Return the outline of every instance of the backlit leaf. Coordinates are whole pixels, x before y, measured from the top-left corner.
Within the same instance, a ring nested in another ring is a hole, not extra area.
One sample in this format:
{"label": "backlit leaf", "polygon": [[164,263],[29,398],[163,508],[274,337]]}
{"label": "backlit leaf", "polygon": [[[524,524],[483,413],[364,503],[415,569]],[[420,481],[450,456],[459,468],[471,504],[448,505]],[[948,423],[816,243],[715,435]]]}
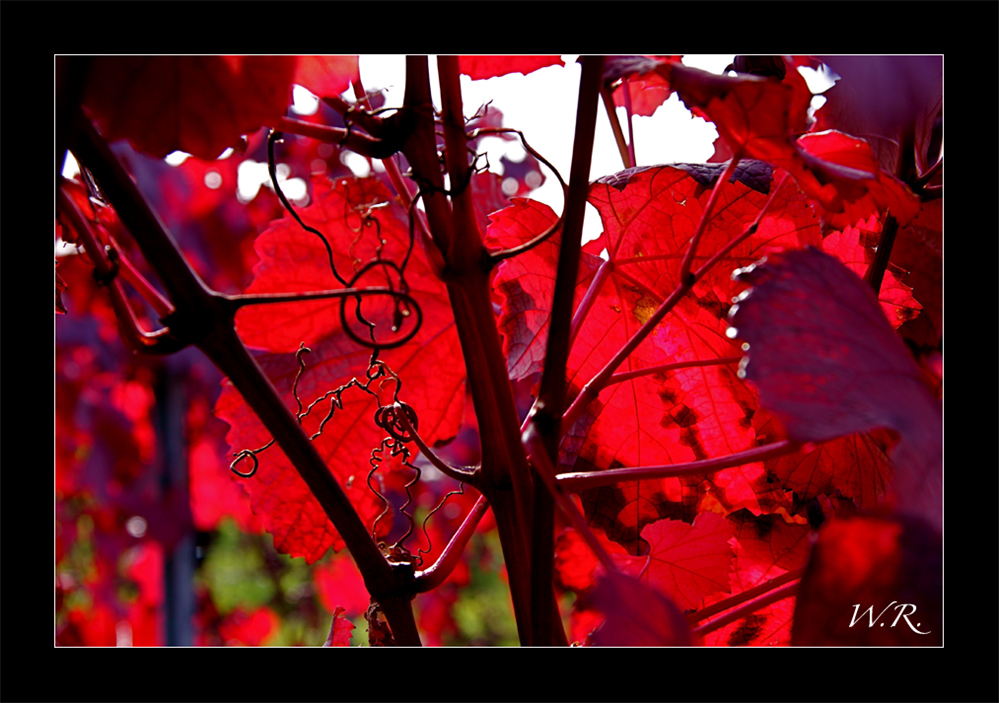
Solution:
{"label": "backlit leaf", "polygon": [[942,543],[939,533],[921,520],[859,516],[832,521],[821,530],[797,596],[792,644],[802,646],[939,646],[943,643],[942,592]]}
{"label": "backlit leaf", "polygon": [[[369,527],[385,506],[366,484],[373,467],[372,452],[388,434],[372,422],[378,407],[392,403],[398,388],[400,399],[417,409],[420,435],[430,444],[454,438],[460,423],[465,393],[461,351],[443,286],[432,276],[418,246],[405,270],[406,279],[423,312],[423,325],[414,339],[401,346],[381,351],[379,358],[401,379],[401,388],[390,378],[373,383],[369,394],[356,386],[365,381],[371,351],[348,338],[341,329],[338,301],[327,301],[250,306],[237,315],[237,330],[247,343],[276,350],[257,359],[290,408],[305,407],[325,397],[302,422],[308,436],[322,432],[313,442]],[[331,245],[336,267],[347,276],[375,256],[401,262],[408,247],[408,230],[397,205],[389,204],[385,188],[373,180],[340,181],[333,190],[317,180],[315,203],[299,213],[306,223],[324,232]],[[341,549],[342,541],[310,491],[278,446],[261,453],[258,474],[242,482],[256,511],[266,515],[265,522],[279,550],[314,562],[330,547]],[[323,241],[287,216],[258,238],[257,253],[261,257],[248,293],[300,292],[338,288]],[[232,387],[225,384],[215,412],[232,426],[226,438],[233,453],[260,448],[271,440],[268,433]],[[386,285],[389,281],[378,266],[359,285]],[[369,320],[385,323],[390,318],[391,308],[367,308]],[[304,342],[312,352],[299,358],[291,350]],[[359,380],[336,396],[326,394],[350,384],[352,379]],[[249,459],[236,468],[247,471]]]}
{"label": "backlit leaf", "polygon": [[290,89],[297,61],[295,56],[105,56],[92,59],[84,102],[109,140],[125,138],[138,150],[160,159],[177,150],[207,159],[214,159],[242,136],[281,117],[290,103]]}
{"label": "backlit leaf", "polygon": [[838,260],[811,248],[772,255],[765,263],[744,270],[739,277],[754,286],[731,316],[735,334],[750,344],[746,376],[760,388],[762,404],[777,413],[792,439],[805,442],[826,440],[883,426],[895,430],[902,436],[891,455],[897,467],[895,490],[900,509],[923,516],[939,529],[942,519],[942,420],[939,402],[934,398],[910,352],[892,328],[870,288]]}
{"label": "backlit leaf", "polygon": [[491,56],[465,55],[459,57],[459,65],[461,73],[467,75],[474,80],[484,79],[506,75],[512,73],[520,73],[527,74],[544,67],[554,65],[564,65],[559,56],[534,56],[526,55],[504,56]]}

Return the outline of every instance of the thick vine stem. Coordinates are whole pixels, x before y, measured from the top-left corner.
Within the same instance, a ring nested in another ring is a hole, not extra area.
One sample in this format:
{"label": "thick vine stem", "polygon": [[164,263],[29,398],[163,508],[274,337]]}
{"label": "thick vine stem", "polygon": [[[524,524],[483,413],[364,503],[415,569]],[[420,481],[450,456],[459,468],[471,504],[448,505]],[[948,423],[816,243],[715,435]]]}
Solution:
{"label": "thick vine stem", "polygon": [[[401,150],[409,163],[414,177],[419,187],[431,233],[432,242],[442,259],[448,250],[453,233],[451,210],[444,189],[444,181],[436,146],[436,138],[434,130],[434,114],[429,79],[429,69],[426,56],[406,56],[406,81],[402,119],[407,128]],[[439,276],[445,280],[449,275],[448,267],[450,262],[445,261]]]}
{"label": "thick vine stem", "polygon": [[163,320],[183,341],[197,345],[230,380],[278,443],[308,486],[347,545],[373,598],[383,605],[398,644],[419,645],[420,640],[410,604],[412,584],[388,563],[376,546],[343,490],[272,384],[234,331],[231,305],[200,280],[132,180],[86,117],[79,113],[81,126],[71,150],[84,165],[94,173],[124,226],[131,234],[165,286],[176,311]]}
{"label": "thick vine stem", "polygon": [[[589,188],[589,179],[604,58],[600,56],[582,56],[580,60],[581,70],[573,148],[563,225],[544,366],[536,403],[530,416],[528,430],[521,436],[526,448],[533,441],[533,453],[543,452],[545,461],[551,466],[555,465],[561,433],[560,422],[565,404],[567,363],[571,341],[573,306],[581,248],[583,223]],[[538,604],[533,620],[538,638],[552,632],[565,637],[552,591],[554,552],[554,502],[560,497],[551,491],[547,475],[535,459],[533,464],[541,480],[535,480],[532,508],[535,518],[531,533],[532,602]]]}
{"label": "thick vine stem", "polygon": [[[459,256],[459,260],[446,259],[440,277],[446,285],[467,370],[468,383],[479,427],[482,463],[477,485],[493,508],[509,579],[516,620],[522,644],[531,644],[530,567],[526,556],[529,551],[531,478],[526,456],[520,443],[519,418],[494,313],[489,277],[480,260],[461,260],[461,255],[476,251],[472,243],[450,247],[453,237],[475,237],[474,213],[465,213],[473,218],[473,226],[453,215],[443,179],[434,126],[427,56],[407,56],[404,118],[413,121],[402,150],[411,166],[413,177],[419,186],[432,239],[439,253]],[[458,83],[454,68],[445,62],[441,85],[442,93],[452,92]],[[450,118],[464,138],[464,120],[460,113]],[[455,101],[450,95],[444,104],[452,111]],[[450,173],[452,183],[462,183],[460,178]],[[459,145],[458,155],[466,153]],[[478,246],[479,252],[484,251],[480,240]]]}
{"label": "thick vine stem", "polygon": [[543,438],[532,425],[524,432],[524,443],[529,453],[530,460],[535,467],[542,484],[552,497],[579,535],[608,572],[618,571],[610,556],[590,529],[585,519],[562,488],[554,467],[548,456]]}
{"label": "thick vine stem", "polygon": [[455,234],[445,252],[446,260],[451,269],[459,273],[479,264],[482,258],[483,248],[482,233],[478,231],[478,220],[475,214],[472,189],[468,186],[473,171],[467,155],[467,138],[465,128],[458,62],[458,57],[441,55],[438,59],[438,69],[441,86],[442,109],[441,114],[445,145],[445,162],[450,181],[452,218]]}

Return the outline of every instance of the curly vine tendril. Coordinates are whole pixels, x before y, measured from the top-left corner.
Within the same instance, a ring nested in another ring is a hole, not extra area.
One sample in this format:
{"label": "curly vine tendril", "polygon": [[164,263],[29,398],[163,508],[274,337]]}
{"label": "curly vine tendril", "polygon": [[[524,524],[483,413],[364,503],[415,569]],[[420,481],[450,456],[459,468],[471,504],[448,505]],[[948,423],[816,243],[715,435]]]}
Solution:
{"label": "curly vine tendril", "polygon": [[[299,369],[294,380],[292,391],[298,410],[296,416],[300,427],[304,418],[308,417],[321,402],[330,399],[330,408],[325,418],[321,421],[318,431],[309,438],[313,441],[321,435],[326,425],[337,409],[343,409],[342,395],[348,388],[355,387],[377,398],[377,393],[370,389],[371,384],[378,379],[388,376],[396,381],[396,389],[393,397],[397,400],[401,381],[389,368],[385,363],[372,358],[366,373],[366,381],[362,382],[355,377],[338,388],[328,391],[304,408],[298,392],[299,382],[306,369],[303,356],[313,350],[305,346],[303,341],[296,353]],[[234,454],[234,459],[229,468],[237,475],[244,478],[251,478],[259,468],[259,462],[256,455],[271,447],[277,440],[271,439],[268,443],[257,449],[244,449]],[[246,473],[235,468],[245,459],[252,459],[253,467]]]}
{"label": "curly vine tendril", "polygon": [[277,176],[274,152],[274,143],[283,139],[283,133],[272,129],[267,138],[268,170],[274,189],[282,204],[290,213],[303,229],[318,236],[323,243],[327,252],[330,269],[338,281],[345,287],[350,287],[345,279],[338,273],[333,260],[333,254],[331,246],[326,238],[320,231],[305,224],[286,197],[280,187]]}
{"label": "curly vine tendril", "polygon": [[390,561],[410,563],[417,567],[423,566],[423,554],[429,554],[433,548],[427,525],[430,518],[440,510],[452,495],[464,495],[464,484],[459,482],[459,488],[446,494],[437,505],[424,519],[421,527],[427,543],[426,549],[420,548],[414,556],[404,545],[415,529],[415,521],[408,509],[414,500],[411,489],[421,478],[422,472],[411,460],[412,454],[406,444],[416,440],[415,432],[418,425],[418,417],[413,407],[398,401],[393,405],[382,406],[375,412],[375,423],[389,433],[390,437],[386,437],[372,452],[370,461],[371,467],[367,478],[369,487],[385,503],[385,507],[372,526],[372,536],[377,540],[377,527],[380,521],[389,514],[390,508],[388,501],[372,484],[372,480],[382,461],[384,449],[389,449],[391,457],[402,456],[402,464],[414,472],[413,478],[405,484],[406,500],[399,510],[408,520],[408,530],[391,545],[379,541],[380,547]]}
{"label": "curly vine tendril", "polygon": [[[422,471],[412,461],[413,454],[406,445],[414,440],[419,421],[416,411],[409,405],[399,400],[402,382],[386,363],[372,357],[363,382],[355,377],[338,388],[330,390],[304,407],[299,394],[299,382],[306,369],[304,356],[313,351],[302,342],[296,353],[299,369],[293,383],[292,392],[297,408],[296,417],[300,425],[321,402],[330,401],[329,410],[310,440],[318,438],[337,410],[344,408],[343,393],[353,387],[378,398],[377,391],[371,386],[378,382],[378,391],[387,383],[394,383],[391,403],[379,406],[374,415],[374,423],[389,434],[372,451],[369,461],[371,468],[367,476],[367,486],[383,502],[384,508],[372,524],[372,536],[391,562],[412,564],[417,567],[423,564],[423,555],[432,551],[432,543],[427,528],[428,519],[441,509],[450,496],[463,493],[464,486],[445,495],[440,502],[423,520],[422,529],[428,545],[414,556],[404,545],[415,530],[415,520],[409,509],[414,499],[412,489],[422,477]],[[412,470],[414,475],[405,485],[406,499],[399,511],[408,520],[408,530],[390,546],[378,539],[378,526],[391,512],[391,503],[375,484],[375,475],[381,464],[387,449],[391,457],[402,457],[402,465]],[[242,478],[251,478],[259,469],[258,455],[273,445],[276,441],[273,439],[258,449],[244,449],[235,453],[229,470]],[[245,460],[252,461],[252,467],[245,472],[236,468]]]}
{"label": "curly vine tendril", "polygon": [[[271,129],[267,140],[268,168],[274,189],[283,205],[303,229],[319,237],[325,248],[330,269],[336,279],[346,288],[353,288],[359,279],[374,267],[380,266],[385,269],[390,291],[372,291],[372,294],[388,294],[393,296],[395,307],[393,317],[392,332],[397,332],[402,328],[404,319],[412,318],[412,326],[408,332],[399,338],[387,341],[379,341],[375,334],[376,324],[364,316],[361,305],[365,292],[361,289],[342,295],[340,306],[340,319],[345,334],[355,342],[374,351],[373,358],[377,358],[377,351],[398,347],[410,341],[418,332],[422,324],[422,310],[410,295],[405,276],[405,269],[413,249],[414,235],[411,222],[409,243],[402,265],[381,258],[384,241],[381,237],[381,226],[377,219],[371,215],[371,209],[379,205],[370,203],[352,204],[348,196],[344,204],[344,223],[359,236],[351,243],[349,255],[354,256],[353,251],[365,229],[374,226],[377,243],[374,260],[359,266],[359,260],[355,261],[356,270],[348,281],[337,271],[331,245],[323,233],[305,224],[286,197],[278,183],[274,150],[274,143],[282,139],[283,133]],[[354,299],[354,318],[367,328],[367,338],[357,333],[348,322],[346,313],[348,296]],[[360,218],[360,226],[354,227],[346,221],[352,212]],[[399,279],[399,290],[395,291],[389,269],[394,269]],[[259,298],[242,301],[242,304],[265,301]]]}
{"label": "curly vine tendril", "polygon": [[[354,378],[337,388],[327,391],[304,407],[299,394],[299,382],[306,369],[304,355],[312,352],[303,342],[295,354],[299,367],[291,390],[297,406],[296,417],[299,425],[322,403],[329,401],[329,410],[310,440],[318,439],[337,410],[344,407],[343,394],[352,386],[377,398],[379,393],[370,386],[377,381],[380,389],[387,382],[396,382],[392,402],[376,409],[374,423],[389,434],[371,452],[367,485],[385,506],[372,525],[372,537],[378,542],[378,526],[390,512],[390,503],[374,484],[375,474],[383,462],[386,449],[391,457],[401,457],[402,464],[413,471],[413,477],[405,485],[406,499],[399,511],[408,519],[408,530],[393,545],[378,544],[390,562],[420,565],[432,548],[427,526],[429,519],[442,508],[450,496],[463,494],[465,485],[459,480],[459,489],[448,492],[423,521],[422,527],[428,546],[413,556],[403,544],[415,530],[415,521],[409,509],[413,502],[412,487],[420,480],[421,470],[412,461],[413,454],[406,445],[417,440],[418,416],[413,408],[398,399],[402,380],[378,356],[381,350],[394,348],[409,342],[422,327],[422,309],[411,295],[404,273],[415,243],[415,204],[428,192],[439,190],[452,197],[469,187],[474,169],[470,169],[464,181],[445,190],[421,182],[409,208],[409,243],[401,265],[382,258],[383,244],[380,222],[370,212],[378,203],[352,204],[349,195],[344,205],[344,222],[357,236],[351,244],[347,255],[354,258],[354,251],[365,229],[373,226],[378,240],[374,259],[363,265],[356,257],[354,274],[347,280],[337,271],[331,244],[322,232],[305,224],[286,197],[278,182],[274,146],[284,135],[272,129],[267,140],[268,170],[274,190],[282,204],[303,229],[318,237],[325,248],[330,269],[335,278],[347,290],[297,294],[231,296],[230,301],[235,309],[242,305],[340,298],[340,321],[344,333],[356,343],[372,350],[364,381]],[[409,322],[410,330],[400,337],[387,341],[379,341],[375,334],[376,324],[365,318],[361,308],[362,297],[375,294],[393,296],[394,308],[391,329],[396,334]],[[243,478],[251,478],[260,467],[258,455],[272,446],[276,439],[256,449],[244,449],[235,453],[229,470]],[[384,270],[388,288],[366,290],[354,287],[362,277],[377,266]],[[355,302],[353,313],[356,320],[367,328],[367,339],[356,332],[347,319],[347,298],[353,298]],[[351,212],[360,218],[360,225],[356,228],[347,221]],[[246,460],[253,462],[249,470],[243,471],[236,467]],[[392,269],[398,277],[398,290],[393,282]]]}

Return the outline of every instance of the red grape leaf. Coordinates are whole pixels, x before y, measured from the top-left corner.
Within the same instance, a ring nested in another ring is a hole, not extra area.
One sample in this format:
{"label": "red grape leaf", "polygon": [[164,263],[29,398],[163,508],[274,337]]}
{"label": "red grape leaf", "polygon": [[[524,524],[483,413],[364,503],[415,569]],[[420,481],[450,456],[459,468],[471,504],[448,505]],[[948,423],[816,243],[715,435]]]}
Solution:
{"label": "red grape leaf", "polygon": [[904,337],[926,347],[937,347],[942,336],[942,200],[938,199],[923,204],[919,215],[906,227],[900,227],[892,252],[891,262],[907,272],[902,278],[906,286],[911,286],[913,295],[923,308],[924,314],[906,323],[900,330]]}
{"label": "red grape leaf", "polygon": [[793,173],[800,186],[826,209],[828,222],[833,228],[843,228],[888,208],[901,225],[908,224],[919,212],[920,200],[905,184],[881,168],[870,146],[866,141],[837,131],[829,131],[805,134],[796,141],[796,158],[778,163]]}
{"label": "red grape leaf", "polygon": [[791,439],[804,442],[822,441],[883,426],[897,431],[901,437],[891,456],[896,466],[895,490],[899,508],[922,515],[939,529],[942,524],[942,420],[940,406],[925,383],[922,371],[888,321],[871,289],[842,263],[813,248],[774,254],[769,259],[736,274],[754,287],[732,312],[733,333],[749,345],[749,357],[744,372],[760,390],[762,405],[778,414]]}
{"label": "red grape leaf", "polygon": [[937,646],[942,645],[942,592],[943,554],[940,533],[921,520],[860,516],[830,521],[821,529],[799,588],[791,644],[803,646]]}
{"label": "red grape leaf", "polygon": [[[606,248],[614,268],[581,329],[571,352],[568,379],[577,388],[598,372],[625,341],[632,336],[679,283],[679,265],[710,192],[711,179],[702,181],[703,169],[685,166],[633,170],[606,183],[602,178],[592,187],[590,199],[604,218]],[[749,422],[756,404],[754,395],[726,365],[715,365],[681,369],[640,377],[607,387],[587,413],[593,424],[571,430],[580,443],[578,456],[597,467],[667,464],[723,455],[755,446],[755,436]],[[702,279],[619,368],[620,373],[663,364],[704,361],[738,355],[738,350],[725,334],[728,303],[738,291],[725,272],[773,246],[798,246],[819,241],[817,222],[802,199],[789,192],[780,194],[754,235],[734,249]],[[716,213],[704,234],[695,267],[746,228],[769,197],[758,190],[762,177],[750,170],[753,188],[742,181],[724,185]],[[748,498],[745,494],[727,499],[734,505]],[[572,456],[563,456],[562,463],[574,464]]]}
{"label": "red grape leaf", "polygon": [[666,61],[657,70],[664,75],[690,108],[702,110],[714,123],[730,148],[742,157],[760,159],[781,167],[791,173],[805,192],[825,208],[834,227],[843,227],[889,206],[899,223],[906,224],[918,213],[919,200],[902,182],[881,169],[873,152],[865,141],[833,130],[793,137],[805,130],[811,94],[796,70],[788,71],[783,82],[751,75],[722,76]]}
{"label": "red grape leaf", "polygon": [[[578,331],[568,362],[569,400],[643,324],[679,282],[678,266],[714,183],[723,170],[721,166],[681,165],[631,169],[594,183],[589,200],[600,210],[606,228],[598,244],[606,248],[611,270]],[[669,464],[731,453],[756,445],[750,420],[756,406],[755,396],[730,368],[716,364],[646,375],[608,386],[568,432],[559,457],[562,469],[580,471],[626,466]],[[635,371],[662,364],[738,356],[739,350],[726,335],[728,302],[740,291],[727,273],[774,247],[820,243],[817,221],[802,196],[790,189],[779,193],[756,233],[726,256],[627,359],[618,371]],[[761,464],[725,470],[708,481],[664,479],[587,491],[582,495],[588,518],[597,521],[612,538],[634,548],[643,525],[665,517],[691,520],[698,500],[712,500],[732,509],[760,510],[752,484],[763,478]],[[502,298],[501,326],[512,378],[521,378],[540,370],[547,337],[548,314],[557,256],[557,238],[500,265],[495,285]],[[703,238],[696,266],[748,227],[770,195],[770,168],[761,162],[747,161],[736,172],[736,181],[722,188],[717,211]],[[604,259],[582,252],[575,299],[578,306]],[[519,243],[555,219],[553,215],[523,233],[494,214],[494,235],[497,240],[506,232],[515,232],[503,246]],[[526,223],[534,210],[523,206],[503,212]]]}
{"label": "red grape leaf", "polygon": [[303,86],[319,97],[338,96],[349,88],[352,81],[356,82],[359,78],[358,56],[298,56],[293,83]]}
{"label": "red grape leaf", "polygon": [[[818,57],[842,78],[823,94],[827,101],[816,113],[817,129],[833,129],[871,137],[871,144],[884,171],[896,172],[902,133],[911,130],[915,139],[915,165],[922,173],[933,163],[927,160],[927,149],[933,122],[940,114],[942,102],[942,56],[824,56]],[[935,161],[938,153],[929,157]]]}
{"label": "red grape leaf", "polygon": [[[812,448],[792,454],[764,461],[765,476],[756,487],[761,493],[765,488],[778,487],[784,491],[793,491],[795,503],[788,507],[791,513],[797,513],[800,504],[822,495],[833,495],[838,491],[842,496],[850,498],[856,507],[868,509],[883,504],[894,474],[891,462],[887,454],[888,443],[871,433],[861,432],[815,444]],[[760,442],[775,442],[787,437],[773,415],[761,408],[754,417],[754,425]]]}
{"label": "red grape leaf", "polygon": [[663,62],[658,69],[689,108],[700,111],[716,124],[719,133],[735,151],[744,157],[759,159],[780,165],[794,154],[791,134],[804,131],[808,105],[811,95],[803,81],[784,82],[774,79],[744,74],[736,76],[719,75],[673,62]]}
{"label": "red grape leaf", "polygon": [[501,250],[524,244],[548,229],[558,221],[558,215],[547,205],[541,202],[519,197],[510,198],[510,204],[502,209],[492,212],[488,216],[488,225],[484,242],[488,248]]}
{"label": "red grape leaf", "polygon": [[[879,238],[881,227],[875,215],[867,220],[859,222],[854,226],[848,226],[842,232],[834,231],[824,238],[822,244],[823,251],[832,254],[860,277],[864,276],[873,261]],[[889,268],[885,271],[880,291],[878,295],[882,309],[892,326],[897,329],[906,322],[916,317],[922,308],[913,296],[910,288],[902,283]]]}
{"label": "red grape leaf", "polygon": [[459,57],[460,72],[475,80],[492,78],[513,73],[527,74],[541,68],[553,65],[565,65],[559,56],[533,56],[527,55],[505,56],[492,56],[464,55]]}
{"label": "red grape leaf", "polygon": [[605,57],[603,79],[606,87],[610,87],[619,82],[613,93],[614,105],[623,107],[630,98],[631,114],[641,116],[651,116],[661,104],[667,100],[673,91],[667,79],[656,70],[661,62],[665,60],[680,62],[680,56],[647,57],[622,55]]}
{"label": "red grape leaf", "polygon": [[[354,385],[340,393],[341,408],[327,394],[350,383],[355,377],[363,383],[371,352],[343,334],[337,301],[252,305],[237,314],[237,329],[246,343],[279,351],[259,356],[258,361],[290,409],[327,397],[302,423],[309,437],[322,430],[313,442],[367,524],[371,527],[384,506],[365,483],[372,466],[372,452],[387,434],[372,421],[378,407],[392,403],[398,386],[391,380],[372,383],[369,394]],[[414,249],[405,271],[406,280],[423,313],[423,324],[415,338],[398,347],[381,351],[378,358],[400,377],[399,398],[418,412],[420,435],[431,445],[454,437],[460,424],[465,393],[465,371],[459,342],[444,287],[431,273],[420,248]],[[401,207],[391,202],[383,185],[373,179],[340,180],[333,190],[317,179],[314,204],[300,212],[303,221],[325,233],[338,269],[349,277],[356,267],[379,255],[385,260],[401,262],[408,248],[408,230]],[[261,453],[259,472],[243,482],[255,511],[265,515],[265,525],[279,550],[315,562],[330,546],[340,550],[343,542],[311,493],[278,446]],[[331,273],[326,249],[319,236],[304,230],[288,215],[258,237],[258,263],[248,293],[300,292],[341,287]],[[235,390],[226,383],[214,413],[232,426],[226,438],[234,452],[262,447],[272,439]],[[365,316],[371,321],[389,323],[392,310],[376,305],[369,307],[365,298]],[[386,285],[386,275],[378,265],[360,280],[359,285]],[[402,468],[384,452],[381,472]],[[300,359],[290,350],[305,342],[312,351]],[[334,415],[327,424],[321,423],[329,411]],[[378,529],[388,529],[390,521],[381,521]]]}
{"label": "red grape leaf", "polygon": [[173,151],[180,150],[201,158],[214,159],[240,137],[276,120],[285,113],[290,100],[290,89],[297,62],[295,56],[105,56],[92,59],[84,103],[108,140],[126,139],[138,150],[160,159]]}
{"label": "red grape leaf", "polygon": [[649,545],[648,556],[619,556],[614,558],[630,572],[641,572],[640,580],[662,593],[683,610],[696,610],[704,605],[705,600],[718,594],[730,592],[729,576],[733,565],[734,553],[729,542],[733,535],[731,524],[721,514],[708,512],[699,514],[691,524],[676,520],[660,520],[646,526],[642,531],[642,537]]}
{"label": "red grape leaf", "polygon": [[328,636],[323,646],[349,646],[352,631],[355,627],[343,614],[345,608],[337,607],[334,611]]}
{"label": "red grape leaf", "polygon": [[591,636],[589,642],[598,646],[689,646],[691,642],[689,626],[677,606],[653,589],[630,577],[613,571],[599,577],[596,586],[587,598],[587,605],[605,614],[605,621]]}

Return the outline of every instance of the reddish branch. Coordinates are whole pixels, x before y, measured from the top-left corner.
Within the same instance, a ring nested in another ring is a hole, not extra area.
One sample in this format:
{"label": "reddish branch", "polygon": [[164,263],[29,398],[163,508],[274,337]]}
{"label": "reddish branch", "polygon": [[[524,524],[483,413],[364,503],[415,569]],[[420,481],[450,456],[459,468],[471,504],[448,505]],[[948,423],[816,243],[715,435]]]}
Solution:
{"label": "reddish branch", "polygon": [[733,356],[714,359],[688,361],[654,366],[627,372],[616,373],[611,376],[607,385],[611,385],[643,376],[679,369],[735,364],[742,360],[742,356]]}
{"label": "reddish branch", "polygon": [[[801,582],[796,580],[769,591],[764,595],[749,601],[717,618],[704,623],[693,629],[693,635],[701,636],[730,624],[751,614],[770,604],[795,595]],[[767,583],[768,588],[772,587]]]}
{"label": "reddish branch", "polygon": [[481,519],[490,506],[484,496],[480,496],[451,540],[442,552],[439,559],[430,567],[415,574],[415,584],[416,592],[421,593],[432,590],[444,582],[461,560],[464,548],[474,532]]}
{"label": "reddish branch", "polygon": [[[804,575],[805,567],[801,567],[768,580],[764,583],[718,602],[688,615],[687,619],[690,624],[706,620],[726,611],[739,607],[737,616],[728,620],[732,613],[726,616],[727,622],[717,624],[720,620],[711,621],[709,629],[715,629],[735,620],[762,606],[758,601],[748,606],[742,606],[747,602],[769,593],[782,586],[799,579]],[[752,609],[747,612],[747,607]]]}
{"label": "reddish branch", "polygon": [[[633,160],[633,152],[624,134],[617,116],[616,109],[613,99],[613,92],[609,86],[603,86],[601,90],[601,98],[612,129],[620,156],[625,169],[636,166]],[[628,89],[626,85],[625,90]]]}
{"label": "reddish branch", "polygon": [[690,269],[699,242],[712,216],[721,191],[734,172],[739,160],[739,156],[734,156],[729,162],[724,172],[718,179],[705,206],[699,221],[697,228],[692,237],[680,268],[679,279],[684,286],[692,287],[694,281]]}
{"label": "reddish branch", "polygon": [[388,158],[398,151],[398,144],[390,139],[380,139],[349,128],[340,128],[313,123],[282,116],[274,127],[276,131],[285,132],[310,137],[317,140],[334,144],[364,156],[382,159]]}
{"label": "reddish branch", "polygon": [[171,354],[181,349],[186,345],[176,338],[167,327],[151,332],[145,331],[138,319],[121,282],[121,278],[129,280],[162,317],[173,311],[169,303],[154,289],[116,248],[102,243],[98,234],[70,196],[64,189],[60,188],[57,192],[58,213],[83,241],[85,251],[94,265],[94,276],[100,285],[107,287],[123,339],[128,347],[134,351],[150,354]]}
{"label": "reddish branch", "polygon": [[[582,66],[570,174],[563,217],[563,224],[544,366],[537,399],[531,412],[530,426],[524,436],[525,440],[536,434],[544,448],[544,458],[551,466],[556,464],[566,392],[566,369],[570,346],[573,321],[573,308],[585,210],[589,189],[589,177],[603,64],[603,56],[585,56],[580,59]],[[555,632],[564,637],[557,608],[552,597],[554,550],[554,497],[547,484],[547,474],[534,487],[532,510],[535,518],[531,534],[532,603],[540,606],[533,619],[536,637],[544,637],[546,632]],[[535,447],[535,462],[540,457]]]}
{"label": "reddish branch", "polygon": [[788,440],[782,440],[773,443],[722,457],[668,465],[632,467],[591,472],[582,472],[563,474],[558,477],[559,485],[568,491],[575,492],[625,481],[640,480],[656,478],[703,475],[724,469],[795,453],[802,444]]}
{"label": "reddish branch", "polygon": [[407,414],[403,411],[398,401],[395,405],[396,416],[409,436],[416,444],[425,458],[437,469],[449,477],[464,483],[475,485],[478,468],[467,468],[452,466],[438,456],[426,443],[409,420]]}
{"label": "reddish branch", "polygon": [[195,273],[129,176],[88,120],[80,113],[80,128],[71,149],[83,165],[93,172],[123,224],[131,234],[166,288],[175,311],[162,320],[181,343],[197,345],[230,380],[278,443],[308,486],[347,545],[373,598],[381,607],[392,628],[395,641],[400,644],[419,645],[420,641],[411,609],[412,581],[388,563],[371,538],[370,534],[316,449],[267,377],[236,335],[233,322],[234,308],[225,297],[210,290]]}
{"label": "reddish branch", "polygon": [[427,58],[410,56],[406,59],[407,75],[403,117],[412,121],[412,129],[401,147],[421,192],[432,241],[428,242],[432,258],[439,256],[443,263],[439,274],[447,288],[465,363],[469,387],[479,427],[482,463],[476,484],[490,504],[495,515],[510,583],[516,618],[522,644],[531,644],[530,572],[528,558],[530,475],[526,456],[520,444],[519,420],[493,309],[487,262],[473,210],[467,206],[472,196],[465,179],[468,173],[463,116],[460,112],[460,88],[456,61],[443,60],[440,66],[446,160],[449,170],[449,189],[445,189],[436,140]]}
{"label": "reddish branch", "polygon": [[582,324],[597,298],[608,276],[614,271],[616,266],[614,262],[608,259],[600,265],[594,277],[573,317],[569,335],[570,348],[575,339]]}

